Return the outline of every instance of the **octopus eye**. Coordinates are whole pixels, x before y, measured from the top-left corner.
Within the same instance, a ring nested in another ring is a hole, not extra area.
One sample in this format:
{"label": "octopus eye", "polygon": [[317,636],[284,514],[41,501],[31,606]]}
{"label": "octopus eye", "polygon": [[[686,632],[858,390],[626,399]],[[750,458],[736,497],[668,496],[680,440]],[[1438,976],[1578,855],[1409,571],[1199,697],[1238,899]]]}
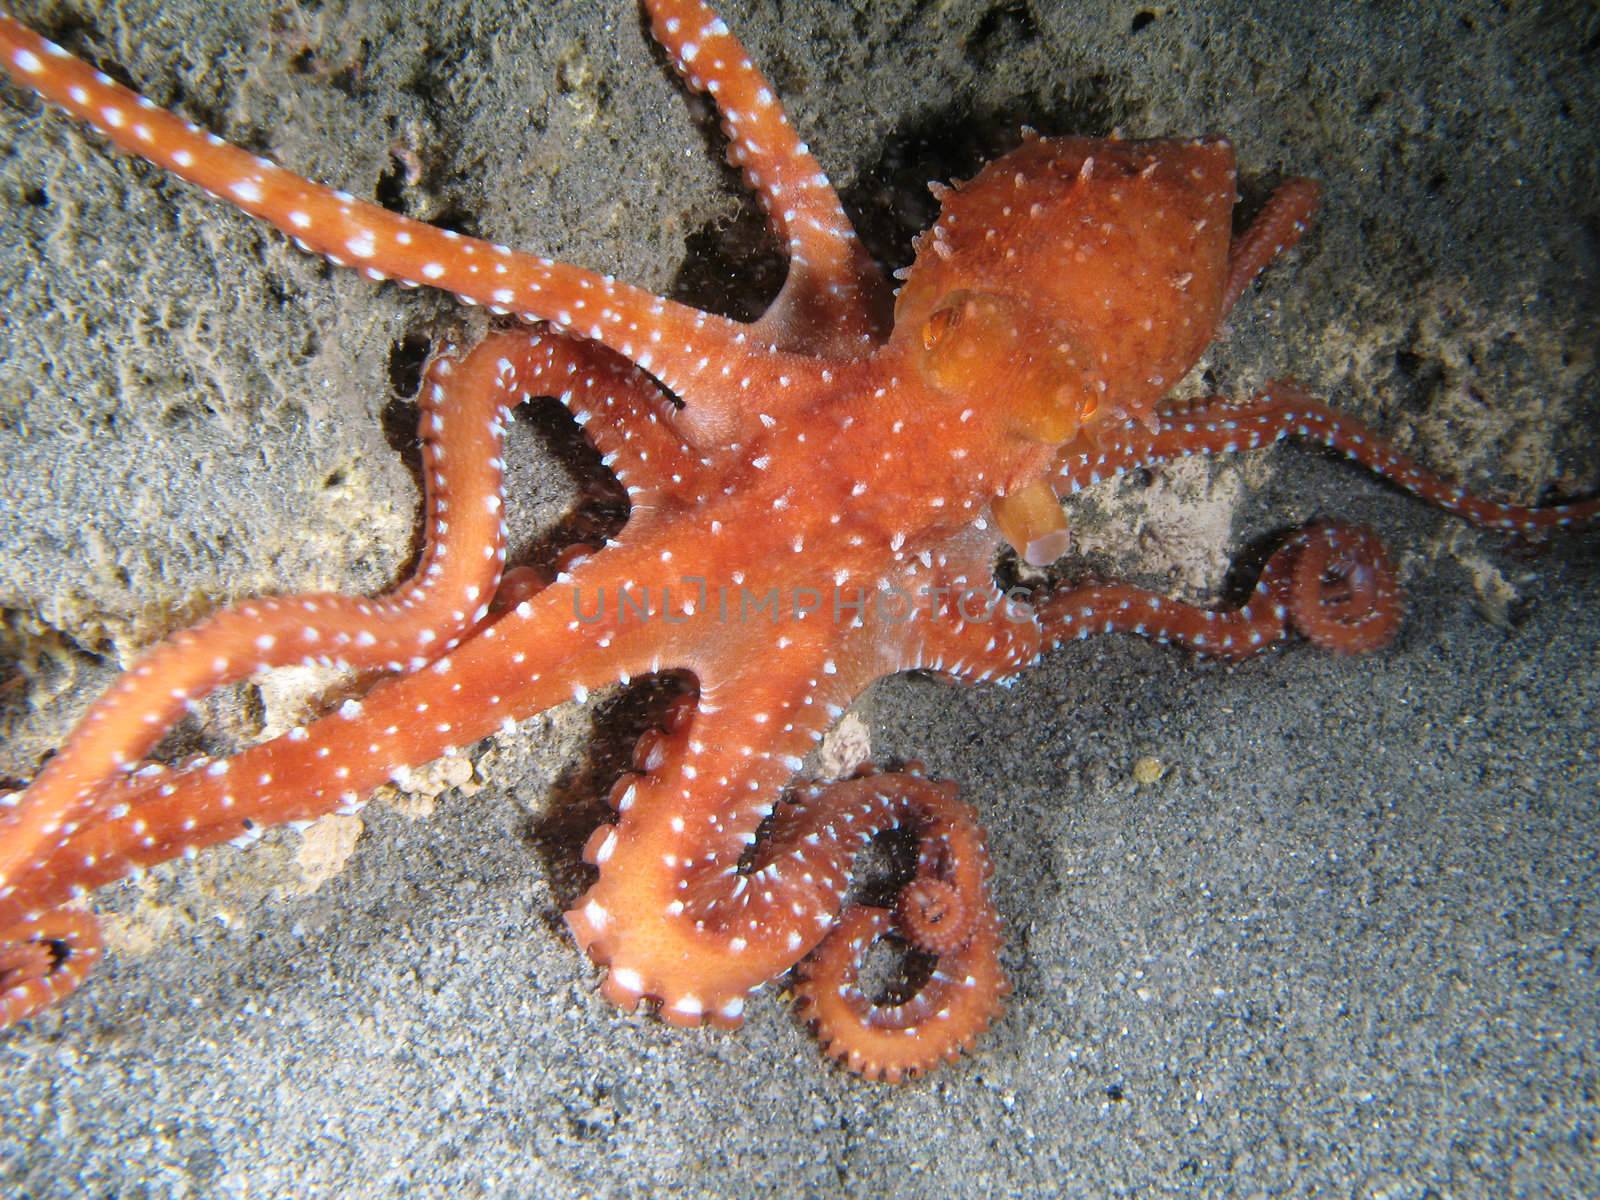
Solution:
{"label": "octopus eye", "polygon": [[925,323],[922,329],[922,342],[925,349],[932,350],[940,343],[950,330],[958,324],[961,310],[955,305],[947,305],[934,312]]}

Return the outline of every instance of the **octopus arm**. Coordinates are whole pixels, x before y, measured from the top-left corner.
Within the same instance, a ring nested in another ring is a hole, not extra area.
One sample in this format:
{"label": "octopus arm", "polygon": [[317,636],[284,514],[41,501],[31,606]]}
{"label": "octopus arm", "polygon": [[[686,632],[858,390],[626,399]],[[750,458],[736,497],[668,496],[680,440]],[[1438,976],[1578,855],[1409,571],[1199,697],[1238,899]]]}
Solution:
{"label": "octopus arm", "polygon": [[999,536],[992,530],[972,527],[929,553],[927,563],[915,559],[896,583],[900,590],[916,600],[911,619],[898,626],[892,636],[897,649],[899,670],[934,670],[968,683],[1006,681],[1037,660],[1041,648],[1040,631],[1034,611],[1023,596],[1007,596],[995,585],[993,570]]}
{"label": "octopus arm", "polygon": [[1508,532],[1533,533],[1584,523],[1600,514],[1600,498],[1534,507],[1495,501],[1472,494],[1401,453],[1365,425],[1326,406],[1290,380],[1275,380],[1249,405],[1236,414],[1229,405],[1184,415],[1183,422],[1246,428],[1252,445],[1288,438],[1328,447],[1355,461],[1397,487],[1476,526]]}
{"label": "octopus arm", "polygon": [[[199,759],[174,769],[153,763],[99,784],[96,817],[57,837],[54,849],[40,855],[0,892],[0,928],[32,918],[66,901],[146,867],[226,841],[249,844],[269,825],[315,819],[329,812],[358,812],[374,788],[389,781],[404,783],[410,768],[443,757],[532,715],[658,665],[655,628],[642,622],[620,627],[611,621],[585,626],[575,620],[568,589],[555,586],[498,615],[488,615],[465,644],[412,673],[380,682],[360,700],[348,700],[326,716],[223,759]],[[591,636],[574,647],[574,626]]]}
{"label": "octopus arm", "polygon": [[99,926],[92,914],[69,908],[55,908],[0,930],[0,1029],[29,1017],[75,990],[92,969],[104,951]]}
{"label": "octopus arm", "polygon": [[777,643],[752,633],[692,666],[701,685],[697,701],[684,707],[670,731],[647,739],[635,761],[642,773],[621,778],[612,793],[619,819],[594,831],[584,855],[599,871],[598,878],[565,916],[576,940],[595,962],[609,969],[601,993],[614,1003],[632,1010],[644,997],[658,1001],[662,1018],[676,1024],[739,1024],[747,993],[789,968],[821,939],[838,912],[846,882],[828,839],[758,842],[761,829],[805,756],[853,697],[885,668],[877,659],[811,645],[802,635],[819,621],[789,623]]}
{"label": "octopus arm", "polygon": [[1306,233],[1320,201],[1321,186],[1312,179],[1297,177],[1285,181],[1276,189],[1246,231],[1231,243],[1219,319],[1224,318],[1249,286],[1273,260],[1290,250]]}
{"label": "octopus arm", "polygon": [[[652,624],[580,620],[568,589],[540,592],[544,580],[525,570],[510,573],[491,602],[504,554],[499,501],[500,455],[507,407],[530,394],[557,391],[568,352],[589,359],[592,347],[519,331],[490,337],[462,360],[443,355],[428,366],[422,398],[428,541],[417,576],[382,601],[317,595],[251,602],[163,643],[113,691],[28,792],[10,796],[4,850],[17,864],[0,887],[0,1024],[20,1019],[77,985],[99,954],[90,916],[52,916],[63,903],[138,870],[225,841],[248,845],[269,825],[359,809],[373,787],[539,711],[658,665],[660,632]],[[173,683],[184,680],[187,698],[267,665],[309,660],[409,670],[319,720],[225,759],[201,759],[178,768],[135,764],[183,708]],[[448,505],[463,495],[467,478],[479,503]]]}
{"label": "octopus arm", "polygon": [[1232,453],[1260,448],[1287,439],[1323,446],[1341,453],[1397,487],[1476,526],[1509,532],[1536,533],[1586,522],[1600,513],[1600,498],[1536,507],[1498,502],[1475,496],[1405,456],[1369,427],[1318,402],[1292,381],[1278,380],[1249,401],[1243,403],[1217,397],[1161,410],[1154,433],[1131,425],[1093,448],[1076,443],[1063,452],[1055,487],[1067,495],[1135,468],[1159,465],[1188,455]]}
{"label": "octopus arm", "polygon": [[635,516],[630,522],[634,535],[640,530],[639,516],[662,508],[693,504],[699,494],[706,462],[675,432],[676,407],[657,382],[639,368],[595,343],[554,332],[542,334],[548,364],[541,374],[540,385],[567,408],[626,491]]}
{"label": "octopus arm", "polygon": [[1237,660],[1249,657],[1286,638],[1291,627],[1327,650],[1349,654],[1374,651],[1392,640],[1401,619],[1401,594],[1393,567],[1377,536],[1366,529],[1327,521],[1297,531],[1270,557],[1247,602],[1233,610],[1210,609],[1173,600],[1153,591],[1124,584],[1092,584],[1056,591],[1040,605],[1039,618],[1049,647],[1103,633],[1125,633],[1176,644],[1200,654]]}
{"label": "octopus arm", "polygon": [[765,385],[787,371],[797,372],[805,360],[787,364],[762,335],[741,324],[657,296],[599,274],[431,226],[311,182],[206,132],[120,85],[6,15],[0,13],[0,66],[16,81],[91,126],[121,150],[143,158],[286,233],[300,247],[375,278],[443,289],[461,300],[529,321],[544,321],[606,346],[655,376],[680,396],[696,395],[697,403],[729,409],[739,406],[752,379]]}
{"label": "octopus arm", "polygon": [[833,186],[789,122],[777,94],[724,23],[700,0],[647,0],[653,32],[687,85],[714,97],[728,141],[728,158],[755,192],[789,257],[789,273],[779,295],[755,328],[780,347],[822,355],[859,353],[882,340],[887,333],[891,298],[884,275],[861,244]]}

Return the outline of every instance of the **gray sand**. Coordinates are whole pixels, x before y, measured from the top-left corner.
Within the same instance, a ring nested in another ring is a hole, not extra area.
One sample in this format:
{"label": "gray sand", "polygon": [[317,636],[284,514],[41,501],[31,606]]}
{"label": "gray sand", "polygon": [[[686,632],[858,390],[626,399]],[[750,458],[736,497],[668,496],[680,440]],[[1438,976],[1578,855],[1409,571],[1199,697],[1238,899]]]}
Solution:
{"label": "gray sand", "polygon": [[[0,1037],[0,1180],[27,1197],[388,1195],[1083,1195],[1576,1196],[1600,1192],[1596,877],[1600,846],[1595,539],[1569,536],[1532,556],[1431,512],[1338,462],[1284,450],[1111,488],[1076,507],[1085,567],[1205,596],[1242,549],[1315,515],[1346,515],[1379,527],[1399,557],[1411,600],[1399,643],[1374,657],[1340,661],[1301,644],[1229,670],[1127,639],[1088,641],[1056,655],[1009,692],[903,677],[877,686],[857,707],[877,758],[917,757],[962,784],[989,824],[1015,998],[975,1056],[903,1089],[864,1083],[831,1067],[775,995],[755,1003],[740,1033],[678,1031],[607,1007],[558,920],[585,877],[555,815],[592,797],[587,748],[598,705],[563,710],[475,751],[482,791],[445,791],[426,819],[377,803],[344,869],[310,893],[288,830],[247,855],[227,848],[99,897],[118,951],[70,1003]],[[1051,132],[1231,133],[1251,203],[1282,174],[1316,174],[1328,189],[1317,233],[1243,304],[1200,381],[1240,393],[1285,371],[1479,489],[1521,499],[1595,489],[1598,25],[1589,5],[1343,6],[1332,16],[1295,4],[918,3],[784,5],[745,0],[724,5],[826,167],[880,231],[927,219],[922,180],[971,167],[1022,120]],[[474,325],[448,301],[330,271],[268,231],[129,161],[0,87],[0,564],[2,775],[25,779],[127,654],[219,601],[274,589],[381,590],[412,553],[417,504],[395,346]],[[726,251],[684,294],[725,306],[751,305],[749,210],[629,2],[307,5],[132,1],[105,12],[45,1],[21,12],[207,125],[321,179],[661,290],[717,243]],[[515,439],[515,524],[525,545],[566,510],[572,485],[525,423]],[[225,696],[180,747],[225,747],[254,730],[255,708]],[[1167,766],[1159,784],[1132,781],[1142,755]]]}

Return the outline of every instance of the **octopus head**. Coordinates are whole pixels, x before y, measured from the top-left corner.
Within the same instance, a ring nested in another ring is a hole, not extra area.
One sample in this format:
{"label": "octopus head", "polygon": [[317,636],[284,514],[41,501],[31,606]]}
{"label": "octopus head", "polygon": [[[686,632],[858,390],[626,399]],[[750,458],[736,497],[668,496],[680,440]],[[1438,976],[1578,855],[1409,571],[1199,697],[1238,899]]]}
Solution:
{"label": "octopus head", "polygon": [[1030,140],[957,188],[936,188],[941,216],[916,244],[917,257],[897,297],[893,345],[933,395],[972,412],[968,449],[984,451],[986,477],[996,486],[994,514],[1004,534],[1031,563],[1048,562],[1065,547],[1065,524],[1046,479],[1058,446],[1085,437],[1091,446],[1132,420],[1151,425],[1159,398],[1195,363],[1217,326],[1225,282],[1235,181],[1232,147],[1222,140],[1132,142],[1068,138]]}
{"label": "octopus head", "polygon": [[1029,140],[956,188],[938,188],[940,218],[917,240],[917,256],[897,298],[895,336],[920,347],[924,378],[941,391],[963,393],[1004,409],[1014,431],[1026,438],[1055,443],[1130,420],[1148,422],[1157,402],[1200,356],[1217,326],[1227,271],[1235,181],[1233,148],[1221,139],[1142,142],[1065,138]]}
{"label": "octopus head", "polygon": [[939,299],[915,326],[913,354],[924,381],[940,394],[964,400],[1002,401],[1002,422],[1007,431],[1029,442],[1057,445],[1069,440],[1099,415],[1099,392],[1083,363],[1081,348],[1071,331],[1030,308],[1021,298],[1001,292],[956,287]]}

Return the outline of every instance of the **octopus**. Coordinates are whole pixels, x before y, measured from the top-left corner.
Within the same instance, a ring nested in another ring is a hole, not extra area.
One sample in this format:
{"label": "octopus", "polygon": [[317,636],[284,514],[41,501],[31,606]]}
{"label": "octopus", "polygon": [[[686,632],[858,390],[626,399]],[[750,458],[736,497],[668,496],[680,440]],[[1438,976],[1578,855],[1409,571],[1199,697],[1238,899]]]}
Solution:
{"label": "octopus", "polygon": [[[1377,651],[1393,637],[1402,603],[1393,567],[1371,531],[1324,521],[1289,535],[1238,608],[1202,608],[1121,583],[1002,591],[994,567],[1005,546],[1033,567],[1054,563],[1070,544],[1062,499],[1096,481],[1186,455],[1236,453],[1290,438],[1334,448],[1407,491],[1481,526],[1528,534],[1592,519],[1596,501],[1532,508],[1478,499],[1431,473],[1286,380],[1246,400],[1167,401],[1261,271],[1303,237],[1319,199],[1315,182],[1287,179],[1238,237],[1235,147],[1223,137],[1147,140],[1031,137],[959,186],[935,188],[941,210],[895,287],[862,247],[833,188],[733,33],[699,0],[644,0],[653,33],[687,86],[712,97],[738,166],[789,257],[784,286],[762,316],[744,323],[673,302],[599,274],[426,224],[308,181],[157,107],[9,17],[0,16],[0,64],[14,81],[88,124],[107,140],[281,230],[305,250],[379,281],[439,288],[504,320],[475,346],[436,346],[419,390],[426,546],[412,576],[378,599],[316,593],[262,598],[224,609],[155,645],[85,714],[66,743],[0,811],[0,1026],[25,1020],[80,985],[102,952],[94,917],[77,902],[95,888],[218,843],[252,844],[268,826],[359,810],[375,789],[544,711],[615,684],[671,672],[689,681],[608,795],[615,812],[583,849],[596,878],[564,916],[575,941],[604,972],[602,995],[629,1011],[648,1000],[670,1024],[737,1027],[752,992],[790,973],[800,1009],[830,1055],[867,1078],[900,1081],[961,1055],[999,1015],[1007,991],[985,839],[975,811],[916,765],[796,786],[806,755],[874,679],[913,669],[1004,685],[1064,640],[1118,631],[1238,660],[1299,633],[1338,654]],[[616,535],[570,547],[552,573],[507,564],[502,451],[510,409],[532,396],[558,396],[627,493],[629,517]],[[290,664],[327,664],[382,675],[367,692],[284,734],[225,757],[149,762],[159,739],[208,692]],[[887,834],[902,839],[910,869],[885,904],[853,898],[849,876],[859,852]],[[911,948],[924,964],[909,984],[883,992],[862,981],[867,954],[885,937]]]}

